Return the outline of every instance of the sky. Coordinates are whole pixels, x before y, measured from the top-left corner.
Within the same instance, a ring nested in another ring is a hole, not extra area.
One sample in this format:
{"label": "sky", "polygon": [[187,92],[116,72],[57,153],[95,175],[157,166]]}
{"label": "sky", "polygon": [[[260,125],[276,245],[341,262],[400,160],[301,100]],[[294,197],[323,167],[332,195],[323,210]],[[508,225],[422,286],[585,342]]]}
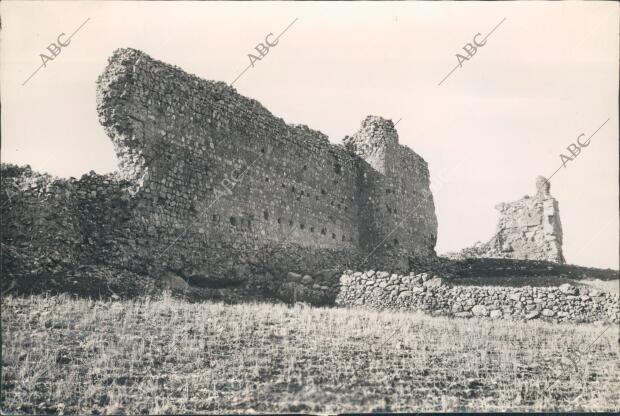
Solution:
{"label": "sky", "polygon": [[[258,100],[276,116],[291,124],[305,124],[328,135],[334,144],[355,132],[366,115],[378,115],[396,121],[400,143],[413,149],[428,162],[438,221],[438,253],[457,250],[491,238],[496,229],[498,213],[493,206],[534,193],[537,175],[551,177],[551,194],[558,200],[564,235],[564,254],[569,264],[619,269],[618,177],[618,117],[619,5],[614,2],[338,2],[327,3],[249,2],[1,2],[0,71],[2,162],[24,165],[62,177],[78,177],[92,170],[100,174],[115,171],[117,164],[113,146],[97,119],[95,82],[115,48],[138,48],[152,57],[177,66],[202,78],[230,83],[251,63],[247,55],[272,32],[276,37],[288,27],[275,46],[233,84],[240,94]],[[52,55],[46,47],[63,42],[76,30],[68,45],[56,51],[57,55],[32,75],[42,64],[41,54]],[[574,159],[568,150],[581,134],[591,137],[590,143]],[[485,43],[470,56],[463,48],[488,36]],[[562,166],[561,154],[573,158]]]}

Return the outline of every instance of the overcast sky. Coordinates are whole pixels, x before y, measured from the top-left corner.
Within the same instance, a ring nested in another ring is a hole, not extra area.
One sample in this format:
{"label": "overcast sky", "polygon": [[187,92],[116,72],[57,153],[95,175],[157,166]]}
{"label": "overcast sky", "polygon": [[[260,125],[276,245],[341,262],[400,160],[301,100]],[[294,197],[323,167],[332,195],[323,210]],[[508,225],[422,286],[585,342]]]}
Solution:
{"label": "overcast sky", "polygon": [[[498,218],[494,205],[534,193],[536,175],[549,176],[561,166],[560,154],[582,134],[591,135],[608,119],[581,154],[551,178],[551,193],[559,202],[566,260],[572,264],[618,268],[619,242],[618,203],[618,92],[619,8],[616,2],[388,3],[224,3],[2,2],[1,62],[2,126],[2,162],[25,164],[61,177],[78,176],[93,169],[100,174],[115,170],[117,162],[111,142],[99,124],[96,111],[95,82],[115,48],[130,46],[206,79],[232,82],[249,63],[247,54],[270,33],[277,35],[297,18],[273,49],[234,84],[241,94],[255,99],[288,123],[305,124],[328,135],[333,143],[356,131],[366,114],[379,115],[396,121],[401,144],[411,147],[429,163],[439,225],[437,252],[459,249],[492,238]],[[70,35],[85,22],[66,48],[22,86],[41,63],[40,54],[63,33]],[[482,48],[438,86],[441,80],[458,64],[457,56],[478,32],[484,37],[501,22]]]}

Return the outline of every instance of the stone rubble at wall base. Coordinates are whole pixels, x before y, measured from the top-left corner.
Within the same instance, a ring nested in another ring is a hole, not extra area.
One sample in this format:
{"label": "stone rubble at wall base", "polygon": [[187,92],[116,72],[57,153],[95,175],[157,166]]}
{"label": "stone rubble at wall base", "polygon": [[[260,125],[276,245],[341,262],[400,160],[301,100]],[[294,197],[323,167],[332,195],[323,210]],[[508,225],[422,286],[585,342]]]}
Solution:
{"label": "stone rubble at wall base", "polygon": [[[416,153],[400,144],[393,122],[369,115],[354,136],[343,139],[344,145],[331,145],[324,134],[302,126],[288,125],[257,103],[223,84],[202,80],[132,49],[116,50],[98,84],[98,110],[101,122],[115,145],[120,171],[102,176],[92,172],[79,178],[61,179],[13,165],[1,164],[2,268],[4,281],[14,281],[22,293],[51,290],[93,296],[138,296],[165,288],[195,295],[194,300],[279,299],[286,302],[302,301],[318,305],[363,306],[380,309],[420,309],[459,317],[478,316],[515,319],[598,320],[617,319],[617,296],[557,288],[500,288],[445,286],[452,273],[435,255],[437,225],[427,163]],[[502,216],[497,236],[473,257],[529,258],[563,263],[558,206],[539,177],[536,196],[501,207]],[[223,179],[252,163],[252,168],[229,195],[219,198],[217,192]],[[430,274],[406,275],[377,272],[340,273],[345,268],[375,267],[387,270],[433,270]]]}

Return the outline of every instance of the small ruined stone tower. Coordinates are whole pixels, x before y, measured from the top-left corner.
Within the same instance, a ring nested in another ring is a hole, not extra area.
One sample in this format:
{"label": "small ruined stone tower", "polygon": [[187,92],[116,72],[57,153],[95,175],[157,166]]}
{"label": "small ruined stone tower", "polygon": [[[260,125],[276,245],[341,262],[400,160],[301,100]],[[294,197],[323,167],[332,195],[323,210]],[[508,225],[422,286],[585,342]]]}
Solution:
{"label": "small ruined stone tower", "polygon": [[542,202],[542,218],[544,241],[543,250],[548,260],[563,264],[565,261],[562,250],[562,240],[563,236],[559,213],[559,206],[557,200],[550,195],[550,184],[548,180],[542,176],[538,176],[536,180],[536,185],[537,191],[536,198]]}
{"label": "small ruined stone tower", "polygon": [[529,260],[544,260],[563,264],[565,260],[562,251],[562,229],[560,220],[558,203],[550,194],[550,184],[544,177],[540,176],[536,178],[536,194],[532,197],[527,195],[518,201],[498,204],[495,208],[501,213],[496,234],[490,242],[485,245],[486,253],[480,257],[493,257]]}

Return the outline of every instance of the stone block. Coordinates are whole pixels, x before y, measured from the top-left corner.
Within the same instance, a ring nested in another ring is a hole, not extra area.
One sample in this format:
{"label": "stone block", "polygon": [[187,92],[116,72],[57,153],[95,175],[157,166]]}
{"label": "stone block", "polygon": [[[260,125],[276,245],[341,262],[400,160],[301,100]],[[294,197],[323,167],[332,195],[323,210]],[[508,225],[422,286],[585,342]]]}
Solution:
{"label": "stone block", "polygon": [[476,305],[471,309],[472,313],[476,316],[488,316],[489,313],[487,307],[483,305]]}
{"label": "stone block", "polygon": [[490,317],[494,319],[498,319],[499,318],[503,315],[501,310],[499,310],[495,309],[495,310],[490,311]]}

